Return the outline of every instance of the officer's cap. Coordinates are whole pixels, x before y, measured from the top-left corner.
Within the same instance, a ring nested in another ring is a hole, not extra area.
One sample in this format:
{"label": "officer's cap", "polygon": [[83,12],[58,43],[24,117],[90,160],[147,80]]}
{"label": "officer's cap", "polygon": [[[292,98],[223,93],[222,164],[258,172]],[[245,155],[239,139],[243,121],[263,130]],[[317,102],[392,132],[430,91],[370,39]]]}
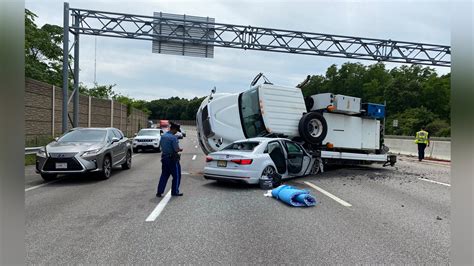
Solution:
{"label": "officer's cap", "polygon": [[170,129],[175,129],[179,132],[181,132],[180,128],[180,124],[174,123],[175,122],[170,122]]}

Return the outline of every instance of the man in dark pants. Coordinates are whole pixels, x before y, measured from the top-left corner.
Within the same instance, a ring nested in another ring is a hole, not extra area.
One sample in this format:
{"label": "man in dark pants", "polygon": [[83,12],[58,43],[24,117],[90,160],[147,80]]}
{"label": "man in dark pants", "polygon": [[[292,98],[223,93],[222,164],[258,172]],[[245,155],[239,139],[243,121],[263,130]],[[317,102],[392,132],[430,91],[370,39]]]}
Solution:
{"label": "man in dark pants", "polygon": [[424,158],[424,153],[425,149],[428,145],[429,148],[429,135],[427,131],[426,132],[422,126],[421,130],[416,133],[416,137],[415,142],[418,146],[418,155],[419,161],[422,161]]}
{"label": "man in dark pants", "polygon": [[174,135],[180,131],[180,124],[171,123],[170,130],[161,136],[160,144],[162,151],[162,171],[157,190],[156,197],[161,197],[164,192],[166,185],[170,175],[174,178],[172,179],[171,196],[181,196],[184,194],[179,192],[179,188],[181,175],[181,168],[179,162],[179,156],[178,152],[184,150],[180,148],[177,136]]}

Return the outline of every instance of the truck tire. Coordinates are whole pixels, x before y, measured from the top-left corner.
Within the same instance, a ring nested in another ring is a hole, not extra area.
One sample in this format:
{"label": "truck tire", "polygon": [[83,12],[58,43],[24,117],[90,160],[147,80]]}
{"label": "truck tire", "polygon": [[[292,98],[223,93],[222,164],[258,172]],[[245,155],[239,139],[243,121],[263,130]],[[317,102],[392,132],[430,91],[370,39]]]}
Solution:
{"label": "truck tire", "polygon": [[327,123],[323,115],[317,112],[311,112],[304,114],[302,118],[300,119],[298,127],[299,133],[303,140],[311,144],[319,144],[323,141],[327,134]]}

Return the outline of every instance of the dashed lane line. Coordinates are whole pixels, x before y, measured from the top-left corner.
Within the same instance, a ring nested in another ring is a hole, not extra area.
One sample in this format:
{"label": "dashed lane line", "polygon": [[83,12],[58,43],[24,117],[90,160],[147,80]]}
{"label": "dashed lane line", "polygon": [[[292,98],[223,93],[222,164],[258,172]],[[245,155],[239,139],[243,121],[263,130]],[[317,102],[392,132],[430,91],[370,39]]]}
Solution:
{"label": "dashed lane line", "polygon": [[156,220],[157,218],[161,213],[162,212],[169,201],[171,197],[171,190],[169,190],[169,191],[165,196],[158,204],[155,208],[146,219],[145,221],[148,222],[152,222]]}
{"label": "dashed lane line", "polygon": [[304,182],[305,184],[317,190],[327,196],[344,206],[346,207],[350,207],[353,206],[349,203],[339,198],[332,194],[317,186],[312,183],[305,181]]}
{"label": "dashed lane line", "polygon": [[450,187],[452,185],[450,184],[449,184],[441,182],[428,179],[420,178],[417,179],[422,180],[424,181],[433,183],[446,186]]}
{"label": "dashed lane line", "polygon": [[193,155],[192,160],[195,160],[197,156],[198,155]]}

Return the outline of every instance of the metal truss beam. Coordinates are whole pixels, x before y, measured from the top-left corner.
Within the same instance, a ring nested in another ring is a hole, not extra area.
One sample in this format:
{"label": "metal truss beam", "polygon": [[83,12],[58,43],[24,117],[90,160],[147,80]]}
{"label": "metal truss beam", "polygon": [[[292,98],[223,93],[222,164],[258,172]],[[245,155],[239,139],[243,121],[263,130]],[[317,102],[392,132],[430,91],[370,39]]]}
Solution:
{"label": "metal truss beam", "polygon": [[[450,46],[442,45],[368,38],[306,32],[247,26],[219,23],[206,22],[171,18],[165,18],[71,8],[71,15],[79,18],[79,24],[70,26],[70,30],[84,34],[155,41],[209,45],[219,47],[289,53],[368,60],[450,67]],[[170,29],[164,34],[154,30],[161,27]]]}

